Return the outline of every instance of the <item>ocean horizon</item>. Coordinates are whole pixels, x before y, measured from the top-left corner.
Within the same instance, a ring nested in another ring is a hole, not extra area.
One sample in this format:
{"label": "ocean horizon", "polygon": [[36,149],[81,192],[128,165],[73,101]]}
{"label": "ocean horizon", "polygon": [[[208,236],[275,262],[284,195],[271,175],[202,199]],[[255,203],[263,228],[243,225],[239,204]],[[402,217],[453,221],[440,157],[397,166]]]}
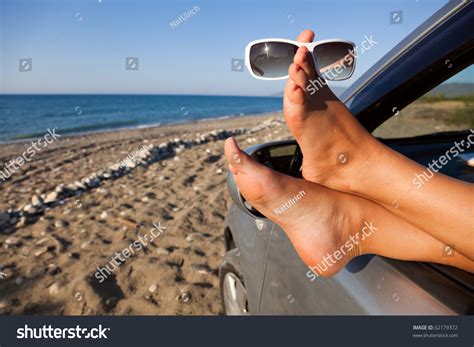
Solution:
{"label": "ocean horizon", "polygon": [[174,95],[133,94],[0,94],[0,142],[8,142],[42,136],[47,129],[56,128],[59,134],[70,135],[83,133],[145,127],[187,122],[206,119],[241,116],[281,111],[283,107],[281,97],[247,96]]}

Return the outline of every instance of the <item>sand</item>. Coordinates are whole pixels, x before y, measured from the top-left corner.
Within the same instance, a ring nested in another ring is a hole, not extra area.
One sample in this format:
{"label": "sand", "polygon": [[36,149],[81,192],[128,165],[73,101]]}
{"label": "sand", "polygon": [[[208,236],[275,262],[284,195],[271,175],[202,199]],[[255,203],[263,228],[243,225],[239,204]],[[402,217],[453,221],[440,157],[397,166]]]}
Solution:
{"label": "sand", "polygon": [[[227,167],[223,154],[224,135],[206,143],[189,146],[178,143],[170,155],[146,165],[138,165],[119,177],[100,180],[100,185],[78,191],[63,198],[60,192],[53,202],[45,203],[44,199],[57,189],[61,192],[69,184],[109,169],[145,145],[157,147],[166,141],[193,139],[208,132],[243,128],[244,134],[236,137],[244,148],[257,143],[290,138],[280,113],[260,116],[213,120],[177,125],[63,137],[40,152],[0,186],[1,196],[0,211],[22,211],[26,208],[31,214],[21,212],[29,218],[18,217],[15,224],[2,228],[0,255],[0,314],[119,315],[210,315],[222,313],[218,274],[220,261],[225,252],[223,235],[225,214],[231,201],[226,188]],[[22,154],[30,143],[2,144],[0,163]],[[109,269],[114,269],[111,257],[125,249],[135,252],[129,257],[122,256],[115,261],[122,263],[105,280],[100,276],[96,277],[97,267],[109,264]],[[152,228],[159,236],[142,248],[132,246],[139,236],[151,235]],[[32,210],[31,197],[36,196],[42,202],[38,211]],[[156,226],[163,228],[159,234]]]}

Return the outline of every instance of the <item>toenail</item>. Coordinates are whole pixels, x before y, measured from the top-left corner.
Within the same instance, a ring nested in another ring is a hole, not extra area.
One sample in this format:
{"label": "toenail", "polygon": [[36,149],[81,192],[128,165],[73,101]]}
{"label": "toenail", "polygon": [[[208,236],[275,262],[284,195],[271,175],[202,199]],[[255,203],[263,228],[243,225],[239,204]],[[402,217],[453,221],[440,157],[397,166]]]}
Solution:
{"label": "toenail", "polygon": [[241,158],[239,154],[237,153],[236,153],[232,155],[232,161],[235,163],[239,164],[241,162]]}

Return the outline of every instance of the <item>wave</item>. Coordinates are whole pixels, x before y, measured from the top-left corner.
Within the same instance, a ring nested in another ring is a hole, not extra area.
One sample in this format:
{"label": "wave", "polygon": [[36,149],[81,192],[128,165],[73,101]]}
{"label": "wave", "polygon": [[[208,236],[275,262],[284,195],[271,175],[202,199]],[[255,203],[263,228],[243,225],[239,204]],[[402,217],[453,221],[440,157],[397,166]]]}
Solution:
{"label": "wave", "polygon": [[[87,125],[69,128],[57,129],[57,133],[61,135],[64,134],[75,134],[87,132],[91,132],[101,130],[115,129],[123,127],[138,126],[140,123],[134,120],[130,120],[128,121],[120,121],[104,123],[89,124]],[[14,137],[15,140],[35,138],[41,137],[45,135],[46,131],[39,133],[38,132],[18,135]]]}

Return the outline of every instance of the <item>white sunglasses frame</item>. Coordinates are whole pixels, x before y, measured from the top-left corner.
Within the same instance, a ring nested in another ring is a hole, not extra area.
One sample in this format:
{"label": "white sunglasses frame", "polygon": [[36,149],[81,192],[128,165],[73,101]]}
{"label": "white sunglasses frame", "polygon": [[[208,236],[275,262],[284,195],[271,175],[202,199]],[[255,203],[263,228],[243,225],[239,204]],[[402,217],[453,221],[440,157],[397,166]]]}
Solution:
{"label": "white sunglasses frame", "polygon": [[[288,78],[290,76],[288,74],[284,76],[280,77],[263,77],[256,75],[253,71],[251,67],[250,60],[250,50],[253,45],[265,42],[276,42],[289,43],[295,45],[299,47],[306,46],[311,54],[316,67],[316,70],[319,76],[321,77],[316,59],[314,59],[313,51],[315,47],[322,44],[331,43],[344,43],[352,45],[352,46],[355,51],[355,43],[351,41],[339,39],[327,39],[309,43],[292,40],[276,38],[269,38],[265,39],[261,39],[252,41],[248,43],[245,49],[245,65],[252,76],[253,77],[260,80],[283,80]],[[344,78],[338,79],[333,80],[338,81],[349,79],[353,74],[355,70],[356,62],[356,58],[353,54],[354,63],[350,75]]]}

